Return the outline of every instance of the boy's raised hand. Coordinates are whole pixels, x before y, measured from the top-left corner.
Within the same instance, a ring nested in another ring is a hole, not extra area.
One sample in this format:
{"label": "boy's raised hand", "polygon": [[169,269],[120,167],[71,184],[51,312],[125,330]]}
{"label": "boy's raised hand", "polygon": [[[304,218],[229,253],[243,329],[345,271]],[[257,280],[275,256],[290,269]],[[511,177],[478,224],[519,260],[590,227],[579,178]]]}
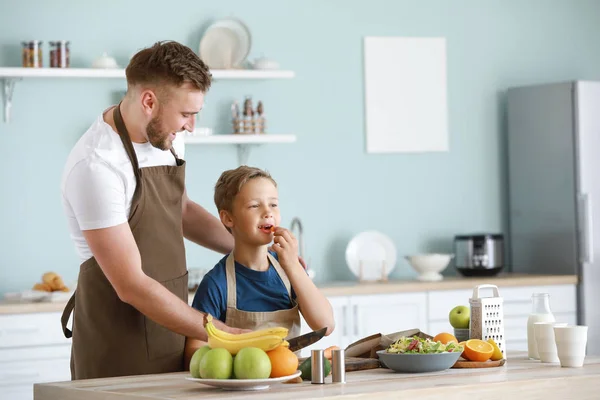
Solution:
{"label": "boy's raised hand", "polygon": [[301,264],[298,255],[298,245],[297,240],[289,230],[281,227],[276,227],[274,231],[274,244],[272,248],[278,255],[279,262],[284,269],[286,269],[294,265]]}

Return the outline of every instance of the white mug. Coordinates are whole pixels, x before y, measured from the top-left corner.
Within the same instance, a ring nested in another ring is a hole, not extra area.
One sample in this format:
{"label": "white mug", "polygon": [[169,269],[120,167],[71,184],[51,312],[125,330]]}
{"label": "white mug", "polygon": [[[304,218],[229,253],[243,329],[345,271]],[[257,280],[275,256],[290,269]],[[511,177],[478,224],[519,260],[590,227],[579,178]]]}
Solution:
{"label": "white mug", "polygon": [[559,361],[555,340],[554,330],[553,328],[557,326],[567,326],[567,323],[549,322],[536,322],[534,325],[534,335],[540,359],[541,362],[548,363],[558,363]]}
{"label": "white mug", "polygon": [[558,356],[560,361],[561,367],[582,367],[584,362],[586,351],[588,327],[579,325],[581,326],[561,326],[554,327],[555,340],[557,349]]}

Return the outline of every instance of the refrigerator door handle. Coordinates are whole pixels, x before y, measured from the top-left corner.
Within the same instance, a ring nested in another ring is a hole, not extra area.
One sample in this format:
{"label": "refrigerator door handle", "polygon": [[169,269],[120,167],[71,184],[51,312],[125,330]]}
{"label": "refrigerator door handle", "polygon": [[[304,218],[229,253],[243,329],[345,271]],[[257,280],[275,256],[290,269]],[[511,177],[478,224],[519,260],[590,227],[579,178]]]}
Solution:
{"label": "refrigerator door handle", "polygon": [[579,223],[580,229],[580,261],[583,263],[593,263],[593,224],[591,206],[590,195],[586,193],[579,195],[579,215],[580,219]]}

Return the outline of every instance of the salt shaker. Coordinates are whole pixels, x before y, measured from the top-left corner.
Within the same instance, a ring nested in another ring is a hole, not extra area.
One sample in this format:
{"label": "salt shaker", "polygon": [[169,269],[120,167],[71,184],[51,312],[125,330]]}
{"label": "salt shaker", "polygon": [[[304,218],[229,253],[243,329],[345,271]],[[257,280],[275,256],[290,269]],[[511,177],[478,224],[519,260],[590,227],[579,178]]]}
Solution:
{"label": "salt shaker", "polygon": [[323,350],[311,350],[311,382],[314,384],[325,384],[324,367],[324,354]]}
{"label": "salt shaker", "polygon": [[332,382],[337,383],[346,383],[345,374],[345,352],[343,348],[338,350],[332,350]]}

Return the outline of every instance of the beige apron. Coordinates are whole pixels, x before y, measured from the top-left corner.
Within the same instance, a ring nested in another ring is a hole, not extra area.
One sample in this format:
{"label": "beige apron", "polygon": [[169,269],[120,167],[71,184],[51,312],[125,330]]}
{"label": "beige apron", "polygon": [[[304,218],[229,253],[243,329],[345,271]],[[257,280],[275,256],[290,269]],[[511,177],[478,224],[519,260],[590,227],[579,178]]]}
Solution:
{"label": "beige apron", "polygon": [[287,276],[278,262],[272,255],[268,253],[268,258],[282,280],[286,288],[293,305],[291,309],[280,310],[269,312],[250,312],[237,309],[235,264],[233,254],[234,253],[230,253],[226,260],[227,298],[227,307],[225,324],[231,327],[255,330],[264,328],[281,326],[289,330],[287,338],[293,338],[299,336],[301,331],[301,326],[299,310],[296,301],[292,298],[291,289],[291,285]]}
{"label": "beige apron", "polygon": [[[131,305],[122,302],[93,256],[81,264],[76,291],[65,307],[61,321],[65,336],[73,338],[71,357],[72,380],[182,371],[185,337],[169,330],[146,317]],[[113,112],[116,127],[133,167],[137,185],[133,198],[128,222],[140,253],[143,271],[150,277],[156,280],[179,298],[187,302],[188,293],[186,260],[182,228],[182,196],[184,191],[185,163],[171,150],[178,165],[140,168],[132,143],[117,105]],[[65,327],[73,310],[73,332]]]}

